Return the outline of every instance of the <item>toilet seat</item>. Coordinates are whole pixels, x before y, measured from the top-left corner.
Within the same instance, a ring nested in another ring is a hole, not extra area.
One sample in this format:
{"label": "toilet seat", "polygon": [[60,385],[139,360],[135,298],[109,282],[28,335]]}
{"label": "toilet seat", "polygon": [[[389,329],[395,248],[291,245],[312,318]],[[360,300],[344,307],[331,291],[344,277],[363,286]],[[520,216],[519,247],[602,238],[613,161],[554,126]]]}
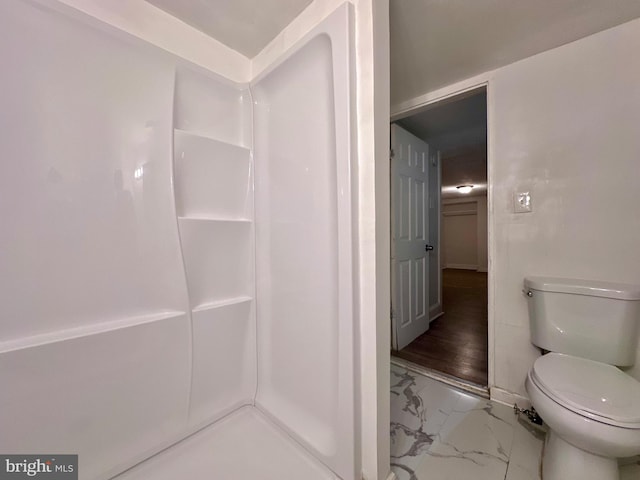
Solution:
{"label": "toilet seat", "polygon": [[531,379],[543,392],[557,403],[576,413],[599,422],[626,428],[640,429],[640,383],[614,366],[564,354],[550,353],[538,358],[534,363],[531,373]]}

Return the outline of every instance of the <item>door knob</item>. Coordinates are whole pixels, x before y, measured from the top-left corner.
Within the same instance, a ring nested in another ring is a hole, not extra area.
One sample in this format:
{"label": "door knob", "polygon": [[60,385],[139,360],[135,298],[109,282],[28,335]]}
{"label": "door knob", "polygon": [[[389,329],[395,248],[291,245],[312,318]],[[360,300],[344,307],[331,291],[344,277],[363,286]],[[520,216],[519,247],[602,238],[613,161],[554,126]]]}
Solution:
{"label": "door knob", "polygon": [[430,251],[434,250],[434,246],[426,244],[425,249],[426,251]]}

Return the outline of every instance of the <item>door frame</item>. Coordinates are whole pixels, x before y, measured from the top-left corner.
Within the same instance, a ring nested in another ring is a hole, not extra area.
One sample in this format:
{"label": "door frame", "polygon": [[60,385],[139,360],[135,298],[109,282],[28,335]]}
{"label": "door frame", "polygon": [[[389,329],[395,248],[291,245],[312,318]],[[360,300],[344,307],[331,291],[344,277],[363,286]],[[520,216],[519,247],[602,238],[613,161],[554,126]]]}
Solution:
{"label": "door frame", "polygon": [[[492,176],[494,140],[492,92],[493,81],[493,72],[487,72],[476,76],[391,106],[390,123],[432,108],[435,104],[452,102],[475,94],[482,90],[486,91],[487,115],[487,206],[488,280],[488,324],[487,328],[488,348],[488,389],[492,399],[509,401],[511,400],[508,393],[494,390],[495,382],[495,275],[493,260],[496,256],[493,223],[493,213],[494,197]],[[439,225],[439,234],[441,235],[441,225]]]}
{"label": "door frame", "polygon": [[435,260],[437,264],[438,278],[438,298],[437,303],[429,307],[429,321],[431,322],[444,315],[443,304],[442,268],[443,263],[442,242],[442,195],[441,191],[442,185],[442,172],[441,155],[440,151],[435,151],[436,163],[436,181],[437,195],[435,195],[437,220],[437,238],[436,242],[437,254]]}

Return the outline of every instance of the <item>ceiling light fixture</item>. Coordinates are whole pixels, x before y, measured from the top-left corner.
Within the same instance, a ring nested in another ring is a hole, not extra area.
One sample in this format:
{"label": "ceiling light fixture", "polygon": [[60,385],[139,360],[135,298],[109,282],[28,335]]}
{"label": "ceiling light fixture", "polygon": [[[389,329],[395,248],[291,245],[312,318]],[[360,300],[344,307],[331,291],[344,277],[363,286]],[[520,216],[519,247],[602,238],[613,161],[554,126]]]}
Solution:
{"label": "ceiling light fixture", "polygon": [[461,185],[456,187],[459,193],[466,194],[470,193],[472,190],[474,186],[472,185]]}

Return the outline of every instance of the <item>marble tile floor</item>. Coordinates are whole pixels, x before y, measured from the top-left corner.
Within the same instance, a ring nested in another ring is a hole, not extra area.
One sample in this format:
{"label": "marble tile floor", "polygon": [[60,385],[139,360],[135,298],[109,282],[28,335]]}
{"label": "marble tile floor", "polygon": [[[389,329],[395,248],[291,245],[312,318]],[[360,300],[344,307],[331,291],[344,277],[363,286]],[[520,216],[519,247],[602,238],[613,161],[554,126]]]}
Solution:
{"label": "marble tile floor", "polygon": [[[399,480],[540,480],[540,461],[544,437],[544,432],[532,427],[516,415],[511,407],[465,392],[397,365],[391,364],[391,468]],[[640,480],[640,464],[634,463],[621,469],[621,480]]]}

